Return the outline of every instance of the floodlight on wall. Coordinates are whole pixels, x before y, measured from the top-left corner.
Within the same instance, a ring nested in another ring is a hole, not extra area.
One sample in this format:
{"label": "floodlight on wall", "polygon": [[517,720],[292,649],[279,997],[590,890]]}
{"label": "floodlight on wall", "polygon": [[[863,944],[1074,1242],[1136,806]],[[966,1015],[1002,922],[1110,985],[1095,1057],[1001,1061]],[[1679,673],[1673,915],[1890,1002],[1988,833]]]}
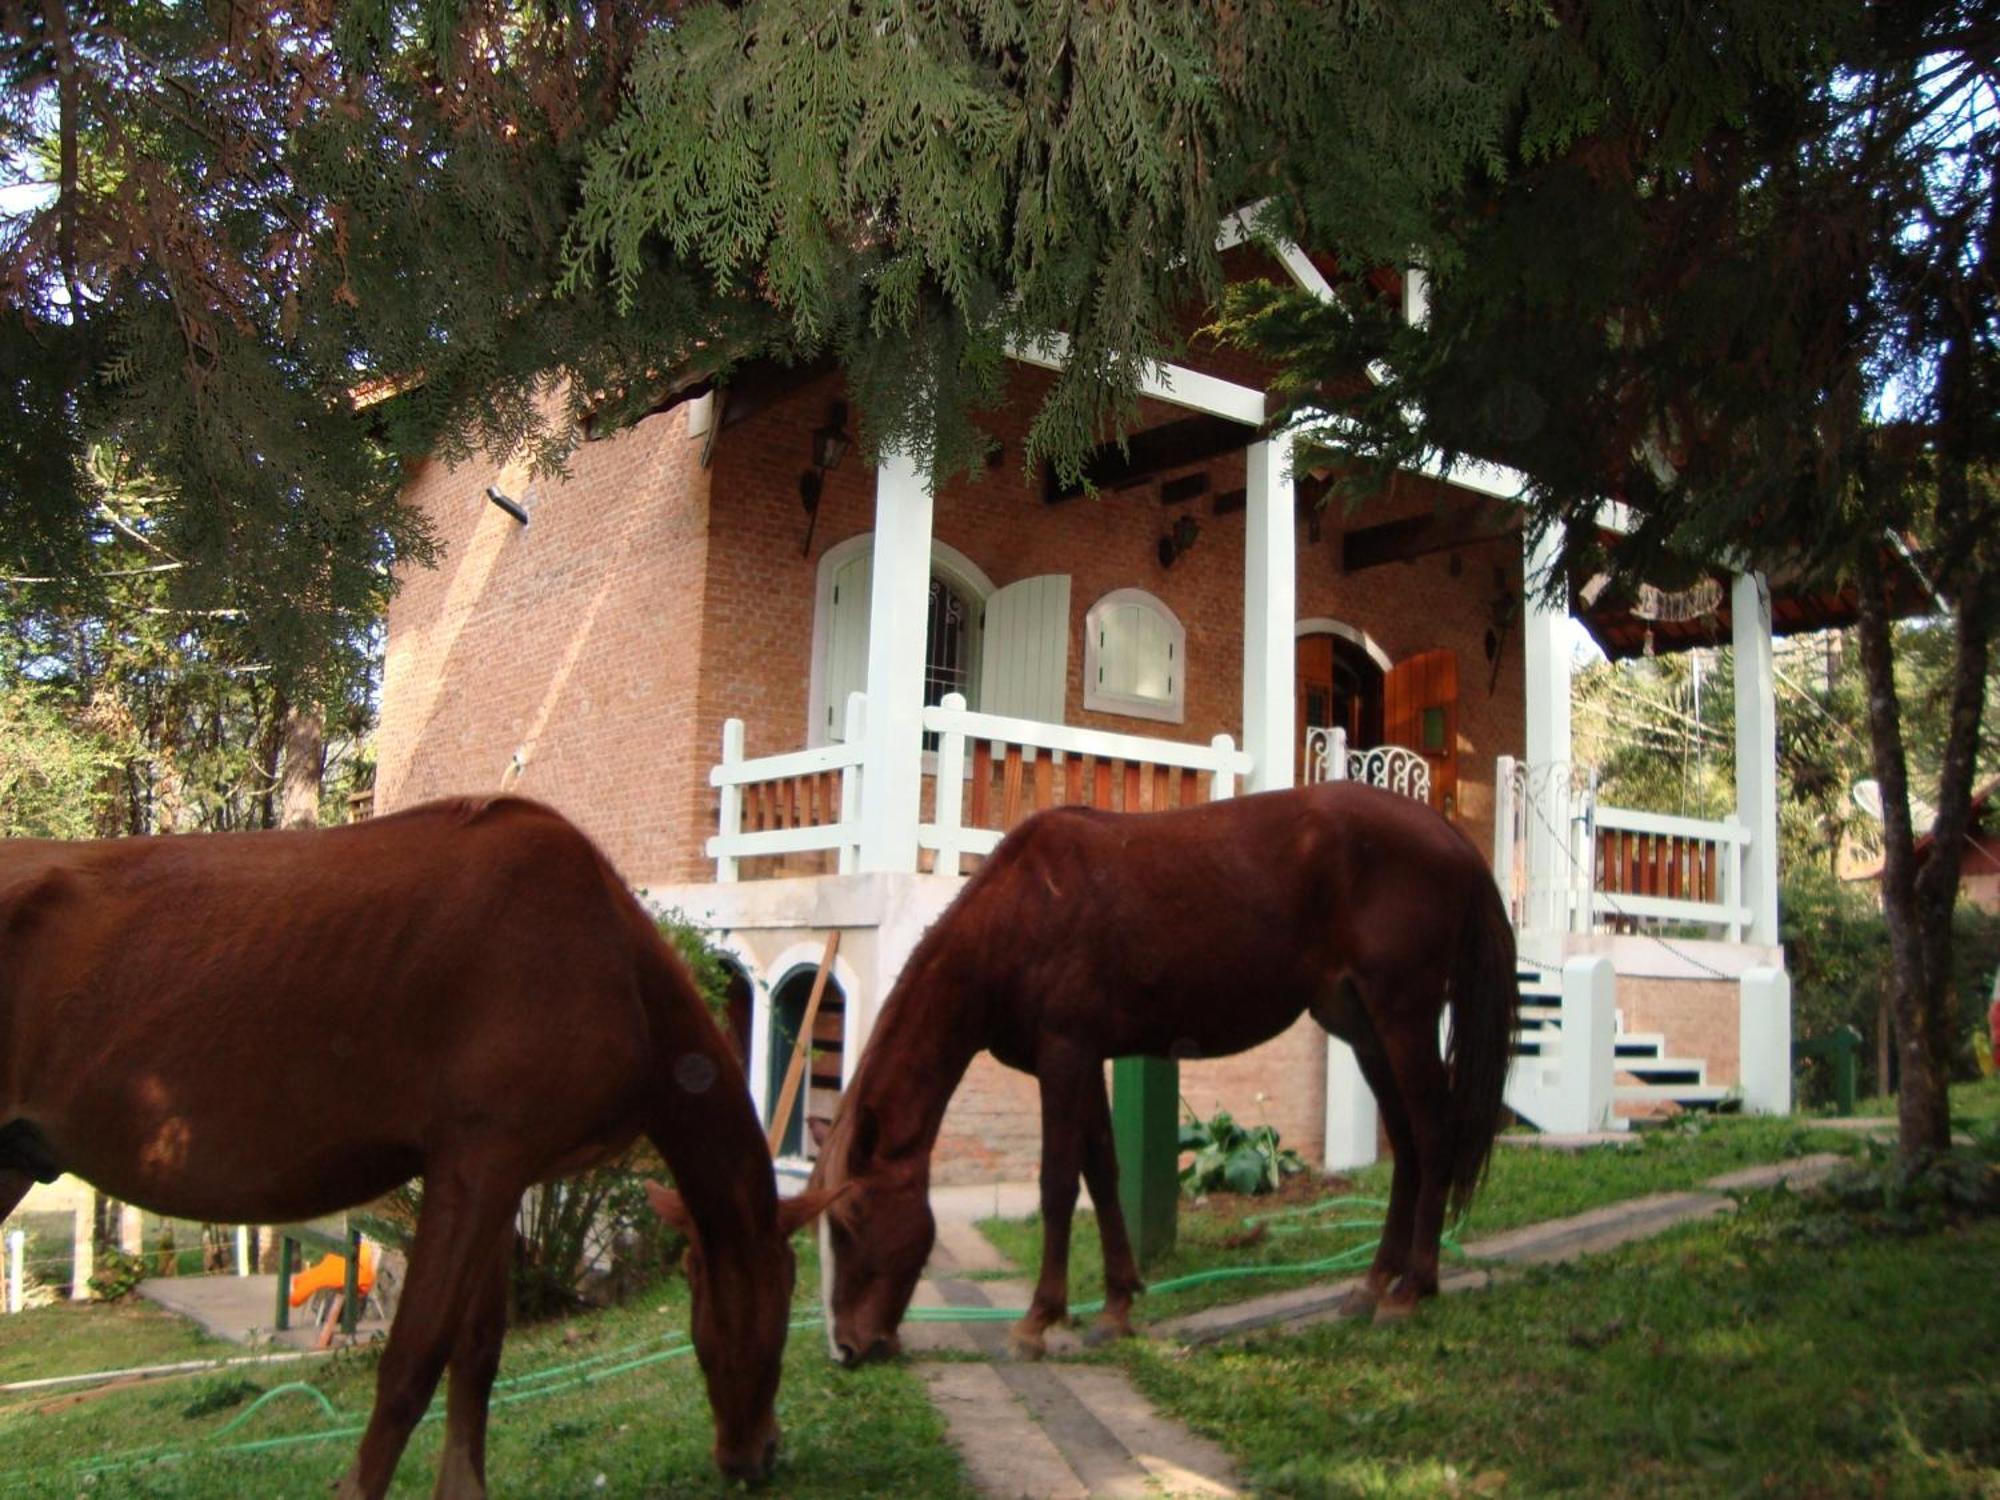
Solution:
{"label": "floodlight on wall", "polygon": [[500,490],[497,486],[489,485],[484,492],[490,502],[510,515],[516,522],[525,527],[529,522],[529,516],[524,504],[515,500]]}

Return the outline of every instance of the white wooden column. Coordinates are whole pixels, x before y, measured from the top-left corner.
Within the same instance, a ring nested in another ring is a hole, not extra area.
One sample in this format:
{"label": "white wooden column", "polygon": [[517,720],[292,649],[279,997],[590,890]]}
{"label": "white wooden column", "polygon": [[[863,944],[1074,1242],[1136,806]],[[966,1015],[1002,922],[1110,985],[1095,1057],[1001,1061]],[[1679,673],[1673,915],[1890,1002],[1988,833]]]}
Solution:
{"label": "white wooden column", "polygon": [[1330,1171],[1344,1171],[1368,1165],[1377,1160],[1378,1132],[1376,1102],[1363,1076],[1356,1055],[1346,1043],[1331,1035],[1327,1036],[1324,1165]]}
{"label": "white wooden column", "polygon": [[1571,760],[1569,615],[1565,603],[1549,606],[1540,594],[1538,584],[1560,552],[1564,538],[1561,528],[1554,528],[1524,555],[1524,633],[1526,733],[1525,758],[1530,768]]}
{"label": "white wooden column", "polygon": [[885,455],[877,474],[866,692],[867,696],[859,864],[862,871],[915,872],[919,861],[917,833],[921,794],[921,717],[928,606],[933,503],[929,476],[907,455]]}
{"label": "white wooden column", "polygon": [[1244,712],[1243,745],[1251,760],[1247,789],[1252,792],[1290,787],[1294,779],[1294,670],[1296,595],[1296,524],[1290,436],[1284,435],[1248,446],[1246,470],[1246,550],[1243,690]]}
{"label": "white wooden column", "polygon": [[1748,573],[1734,577],[1731,596],[1735,704],[1737,818],[1749,829],[1749,847],[1745,853],[1741,901],[1751,912],[1747,941],[1770,946],[1778,944],[1777,832],[1778,818],[1774,671],[1770,592],[1762,574]]}

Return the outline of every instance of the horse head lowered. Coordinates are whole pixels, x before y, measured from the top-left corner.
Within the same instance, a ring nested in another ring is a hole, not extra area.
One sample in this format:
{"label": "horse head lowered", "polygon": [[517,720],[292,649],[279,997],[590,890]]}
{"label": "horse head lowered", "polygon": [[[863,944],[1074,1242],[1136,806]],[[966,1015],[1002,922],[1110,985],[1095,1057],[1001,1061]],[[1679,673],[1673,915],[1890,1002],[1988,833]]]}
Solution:
{"label": "horse head lowered", "polygon": [[400,1303],[379,1367],[375,1406],[340,1497],[384,1495],[409,1436],[447,1370],[450,1388],[436,1493],[460,1500],[485,1494],[485,1413],[504,1338],[513,1222],[525,1188],[615,1160],[642,1134],[658,1149],[676,1184],[656,1205],[690,1233],[694,1339],[715,1419],[715,1462],[733,1478],[768,1477],[778,1441],[774,1406],[795,1273],[790,1237],[819,1200],[779,1201],[772,1161],[734,1054],[650,917],[587,838],[552,810],[517,798],[442,802],[339,829],[74,842],[0,840],[0,1217],[38,1178],[69,1170],[134,1206],[193,1221],[291,1223],[367,1202],[420,1173],[426,1184]]}

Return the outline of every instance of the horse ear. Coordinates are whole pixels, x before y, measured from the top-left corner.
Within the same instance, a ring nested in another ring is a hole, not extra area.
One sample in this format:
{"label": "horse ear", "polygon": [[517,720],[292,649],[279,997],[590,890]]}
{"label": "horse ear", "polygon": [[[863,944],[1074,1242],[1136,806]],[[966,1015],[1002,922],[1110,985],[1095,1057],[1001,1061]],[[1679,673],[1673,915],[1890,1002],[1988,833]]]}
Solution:
{"label": "horse ear", "polygon": [[644,1185],[649,1204],[658,1217],[671,1227],[684,1234],[692,1235],[694,1228],[693,1220],[681,1196],[677,1193],[656,1182],[647,1181]]}
{"label": "horse ear", "polygon": [[792,1197],[779,1200],[778,1208],[778,1223],[781,1233],[787,1237],[814,1221],[824,1211],[846,1194],[855,1184],[850,1180],[832,1188],[806,1191]]}

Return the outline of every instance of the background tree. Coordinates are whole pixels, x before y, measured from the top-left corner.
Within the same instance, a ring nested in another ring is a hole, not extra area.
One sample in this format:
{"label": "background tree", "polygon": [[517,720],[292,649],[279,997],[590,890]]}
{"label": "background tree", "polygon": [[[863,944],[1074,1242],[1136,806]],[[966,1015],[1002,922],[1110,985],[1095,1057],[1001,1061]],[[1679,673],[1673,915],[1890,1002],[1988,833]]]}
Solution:
{"label": "background tree", "polygon": [[[1718,558],[1849,591],[1855,603],[1871,765],[1883,791],[1884,898],[1899,1049],[1901,1151],[1913,1163],[1946,1146],[1952,913],[1989,684],[1989,647],[2000,611],[2000,427],[1996,427],[1995,72],[2000,20],[1991,4],[1904,0],[1800,19],[1808,47],[1772,57],[1715,6],[1692,28],[1679,8],[1632,3],[1564,9],[1568,39],[1550,55],[1602,101],[1601,118],[1575,137],[1533,129],[1534,89],[1504,166],[1444,197],[1416,251],[1437,273],[1428,326],[1408,329],[1360,298],[1328,309],[1270,287],[1234,299],[1229,324],[1237,336],[1285,355],[1301,405],[1345,395],[1339,443],[1386,464],[1431,451],[1501,460],[1525,473],[1535,526],[1565,526],[1566,555],[1550,588],[1605,570],[1624,586]],[[1928,592],[1939,620],[1926,644],[1948,652],[1935,790],[1936,846],[1920,869],[1913,860],[1909,740],[1891,630],[1897,574]],[[1630,531],[1609,541],[1595,523],[1606,499],[1624,502]],[[1388,378],[1377,387],[1351,378],[1369,360]]]}
{"label": "background tree", "polygon": [[5,0],[0,37],[0,378],[10,417],[0,436],[0,573],[84,581],[102,492],[89,455],[108,444],[157,487],[154,539],[189,567],[164,579],[167,596],[183,610],[237,610],[252,653],[289,687],[332,669],[353,623],[380,609],[392,564],[426,561],[431,543],[421,517],[397,504],[402,458],[522,451],[556,465],[584,412],[611,418],[657,394],[661,373],[767,345],[758,301],[657,258],[624,279],[629,319],[594,294],[550,295],[587,143],[613,112],[636,45],[671,19],[671,4],[418,4],[157,6],[137,0]]}

